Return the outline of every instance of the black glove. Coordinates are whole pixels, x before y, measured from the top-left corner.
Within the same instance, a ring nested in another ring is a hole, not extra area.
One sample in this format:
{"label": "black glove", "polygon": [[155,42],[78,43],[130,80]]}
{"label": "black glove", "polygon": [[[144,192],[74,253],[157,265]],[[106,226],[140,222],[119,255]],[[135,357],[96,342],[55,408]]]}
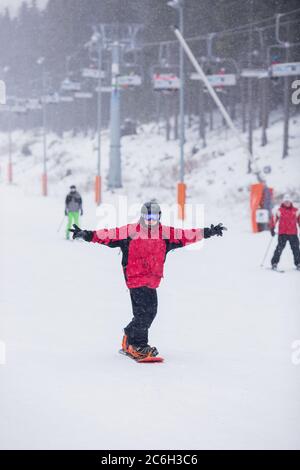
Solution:
{"label": "black glove", "polygon": [[219,223],[219,224],[215,226],[212,223],[209,229],[208,227],[204,228],[204,238],[209,238],[216,235],[218,236],[222,236],[223,234],[223,230],[227,230],[228,229],[221,224],[223,223]]}
{"label": "black glove", "polygon": [[75,224],[73,224],[74,229],[69,229],[69,231],[73,233],[73,239],[80,239],[80,238],[86,241],[91,242],[91,241],[93,237],[93,231],[82,230]]}
{"label": "black glove", "polygon": [[82,217],[83,215],[83,209],[81,209],[80,214]]}
{"label": "black glove", "polygon": [[66,208],[65,210],[65,216],[69,215],[68,214],[68,210]]}
{"label": "black glove", "polygon": [[275,228],[271,228],[270,231],[272,237],[276,236],[275,235]]}

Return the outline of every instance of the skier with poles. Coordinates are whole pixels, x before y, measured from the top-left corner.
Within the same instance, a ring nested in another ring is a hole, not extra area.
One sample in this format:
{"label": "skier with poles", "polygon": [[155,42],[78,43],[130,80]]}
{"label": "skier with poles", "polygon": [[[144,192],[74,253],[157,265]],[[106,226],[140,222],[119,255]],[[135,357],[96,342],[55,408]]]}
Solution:
{"label": "skier with poles", "polygon": [[82,204],[82,200],[81,196],[77,190],[75,185],[70,185],[70,192],[67,194],[65,202],[65,215],[68,217],[68,221],[66,229],[66,239],[69,240],[69,231],[73,224],[78,225],[79,221],[79,213],[82,217],[83,213]]}
{"label": "skier with poles", "polygon": [[289,242],[293,253],[295,267],[300,271],[300,255],[297,225],[300,226],[300,214],[298,209],[293,205],[291,197],[287,194],[286,194],[283,199],[281,206],[271,220],[271,235],[275,237],[275,227],[278,222],[279,227],[278,230],[278,243],[272,258],[271,261],[272,269],[276,270],[282,253],[287,242]]}
{"label": "skier with poles", "polygon": [[197,242],[204,238],[209,238],[216,235],[221,237],[226,229],[222,224],[212,225],[208,228],[183,230],[165,226],[160,223],[161,211],[159,204],[152,200],[142,205],[140,218],[137,223],[129,224],[123,227],[110,230],[106,229],[94,231],[82,230],[75,224],[70,231],[73,232],[73,239],[81,238],[88,242],[99,243],[112,248],[119,247],[122,251],[122,264],[125,280],[130,292],[133,314],[133,320],[125,327],[122,343],[122,352],[141,362],[145,358],[155,358],[158,354],[157,348],[148,345],[148,331],[156,315],[158,306],[157,295],[157,289],[163,276],[163,268],[167,253],[172,250]]}

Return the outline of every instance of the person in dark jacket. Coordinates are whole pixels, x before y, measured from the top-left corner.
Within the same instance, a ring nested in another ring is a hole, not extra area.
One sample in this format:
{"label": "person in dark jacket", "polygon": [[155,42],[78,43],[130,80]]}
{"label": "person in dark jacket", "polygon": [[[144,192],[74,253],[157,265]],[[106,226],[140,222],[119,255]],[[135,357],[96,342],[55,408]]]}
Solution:
{"label": "person in dark jacket", "polygon": [[65,214],[68,218],[68,221],[66,229],[66,238],[69,239],[69,231],[73,224],[79,225],[79,213],[82,217],[83,213],[82,204],[82,200],[81,196],[77,190],[75,185],[70,186],[70,191],[66,197],[65,204]]}
{"label": "person in dark jacket", "polygon": [[293,205],[291,197],[287,194],[283,197],[283,201],[279,209],[276,213],[275,217],[272,217],[270,230],[272,236],[275,236],[275,227],[278,222],[278,243],[271,261],[272,269],[276,270],[282,253],[288,241],[293,253],[294,263],[298,271],[300,269],[300,254],[298,232],[298,226],[300,226],[300,214],[298,209]]}
{"label": "person in dark jacket", "polygon": [[163,268],[167,253],[173,250],[215,235],[221,236],[226,229],[222,224],[212,225],[208,228],[183,230],[165,226],[160,223],[161,209],[157,202],[149,201],[142,206],[140,220],[136,223],[113,229],[105,229],[94,231],[81,230],[76,224],[72,230],[74,239],[81,238],[88,242],[99,243],[112,248],[119,247],[122,251],[122,264],[125,280],[130,292],[133,314],[133,320],[125,327],[122,345],[122,350],[135,358],[141,358],[149,356],[155,356],[159,353],[156,348],[148,345],[148,331],[156,315],[158,303],[157,298],[157,289],[163,276]]}

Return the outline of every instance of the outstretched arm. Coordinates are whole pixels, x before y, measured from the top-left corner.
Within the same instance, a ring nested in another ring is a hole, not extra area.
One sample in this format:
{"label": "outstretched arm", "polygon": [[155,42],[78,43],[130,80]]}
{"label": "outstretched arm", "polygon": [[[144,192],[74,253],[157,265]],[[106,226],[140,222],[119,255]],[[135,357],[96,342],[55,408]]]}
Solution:
{"label": "outstretched arm", "polygon": [[73,233],[73,239],[82,239],[88,242],[91,242],[93,237],[94,232],[93,231],[83,230],[79,228],[76,224],[73,224],[73,229],[69,229],[69,231]]}
{"label": "outstretched arm", "polygon": [[209,229],[207,226],[203,231],[204,231],[204,238],[209,238],[216,235],[219,236],[223,236],[223,231],[227,231],[227,228],[221,223],[217,224],[219,225],[214,226],[212,223]]}
{"label": "outstretched arm", "polygon": [[75,228],[68,230],[73,233],[73,239],[82,239],[88,242],[103,244],[112,248],[116,247],[120,247],[124,241],[127,237],[127,227],[123,227],[114,229],[104,229],[96,231],[90,231],[81,229],[75,224],[72,226]]}
{"label": "outstretched arm", "polygon": [[164,227],[165,232],[169,231],[168,235],[163,238],[167,238],[168,244],[168,251],[178,248],[183,247],[196,242],[200,241],[204,238],[209,238],[216,235],[218,236],[222,236],[224,230],[228,230],[220,222],[217,226],[212,225],[203,229],[177,229],[170,227]]}

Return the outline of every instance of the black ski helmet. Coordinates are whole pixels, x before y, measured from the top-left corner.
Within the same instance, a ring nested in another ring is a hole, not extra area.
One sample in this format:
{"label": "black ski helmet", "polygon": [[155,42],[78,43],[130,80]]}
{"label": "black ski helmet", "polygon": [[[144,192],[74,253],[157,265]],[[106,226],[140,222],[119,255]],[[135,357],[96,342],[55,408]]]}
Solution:
{"label": "black ski helmet", "polygon": [[161,217],[161,210],[160,206],[156,200],[154,199],[144,203],[141,209],[141,214],[142,216],[146,214],[148,215],[153,214],[158,214],[159,216],[159,220]]}

